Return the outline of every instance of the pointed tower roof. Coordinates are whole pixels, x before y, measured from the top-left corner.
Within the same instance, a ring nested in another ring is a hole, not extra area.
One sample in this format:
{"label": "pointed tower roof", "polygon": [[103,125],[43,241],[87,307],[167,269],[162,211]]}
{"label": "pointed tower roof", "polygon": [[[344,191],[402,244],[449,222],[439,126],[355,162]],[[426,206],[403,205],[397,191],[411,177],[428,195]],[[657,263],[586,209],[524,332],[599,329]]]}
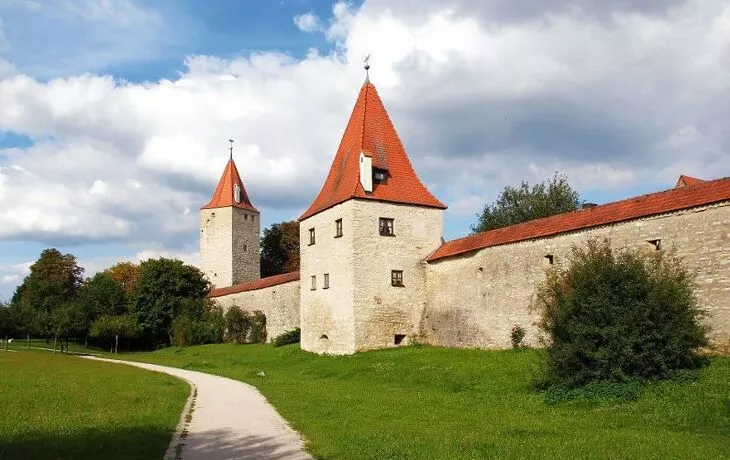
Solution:
{"label": "pointed tower roof", "polygon": [[[417,176],[384,106],[373,84],[367,79],[362,87],[325,182],[317,197],[298,220],[302,220],[352,198],[367,199],[424,206],[445,209],[445,205],[432,195]],[[361,152],[372,159],[372,168],[387,171],[387,177],[385,181],[373,184],[373,192],[366,192],[361,185],[359,175],[359,157]]]}
{"label": "pointed tower roof", "polygon": [[[248,210],[254,212],[259,212],[251,203],[234,161],[231,156],[225,168],[210,202],[200,209],[207,209],[228,207],[230,206]],[[236,184],[240,189],[240,200],[236,202],[235,189]]]}
{"label": "pointed tower roof", "polygon": [[705,181],[701,179],[686,175],[680,175],[675,188],[678,188],[698,185],[704,183]]}

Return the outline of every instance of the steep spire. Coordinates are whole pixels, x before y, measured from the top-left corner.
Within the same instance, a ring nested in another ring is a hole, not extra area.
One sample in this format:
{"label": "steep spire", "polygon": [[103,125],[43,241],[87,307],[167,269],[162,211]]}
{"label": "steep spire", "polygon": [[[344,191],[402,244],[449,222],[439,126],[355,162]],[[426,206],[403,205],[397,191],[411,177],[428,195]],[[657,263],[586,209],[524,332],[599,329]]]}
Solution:
{"label": "steep spire", "polygon": [[[432,195],[419,179],[414,170],[393,125],[373,84],[367,79],[362,87],[326,180],[317,197],[298,220],[303,220],[335,205],[354,198],[409,204],[446,209],[445,205]],[[366,191],[361,182],[360,153],[371,160],[373,173],[381,176],[372,182],[372,191]]]}
{"label": "steep spire", "polygon": [[207,209],[227,207],[235,207],[248,210],[254,212],[259,212],[251,203],[232,157],[232,142],[231,140],[230,157],[216,188],[211,201],[200,209]]}

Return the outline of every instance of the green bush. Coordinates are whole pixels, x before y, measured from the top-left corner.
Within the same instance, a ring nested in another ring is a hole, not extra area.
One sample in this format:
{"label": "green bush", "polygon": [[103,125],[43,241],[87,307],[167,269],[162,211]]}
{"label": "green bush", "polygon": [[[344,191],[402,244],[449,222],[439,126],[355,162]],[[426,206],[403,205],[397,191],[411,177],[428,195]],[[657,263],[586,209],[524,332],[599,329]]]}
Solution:
{"label": "green bush", "polygon": [[251,320],[248,313],[240,308],[239,306],[233,305],[225,312],[225,333],[224,337],[226,342],[237,343],[241,344],[246,343],[251,327]]}
{"label": "green bush", "polygon": [[251,317],[251,330],[249,339],[249,343],[266,343],[267,338],[266,321],[266,317],[262,311],[255,310]]}
{"label": "green bush", "polygon": [[636,250],[612,251],[609,241],[590,240],[585,248],[573,247],[568,268],[551,268],[542,284],[537,288],[532,307],[542,313],[541,326],[548,336],[545,382],[572,388],[598,381],[629,381],[633,379],[659,379],[671,377],[678,369],[694,369],[702,363],[697,350],[708,344],[707,329],[699,323],[704,313],[698,306],[693,290],[693,279],[674,254],[661,251]]}
{"label": "green bush", "polygon": [[179,347],[221,342],[223,338],[224,323],[222,309],[209,300],[201,299],[187,299],[181,302],[180,313],[173,320],[170,333],[172,345]]}
{"label": "green bush", "polygon": [[301,338],[301,328],[296,328],[296,329],[289,331],[284,332],[275,338],[273,342],[275,347],[278,347],[290,344],[299,343]]}
{"label": "green bush", "polygon": [[513,349],[518,349],[523,347],[523,342],[526,332],[521,326],[516,324],[511,330],[510,334],[511,342]]}

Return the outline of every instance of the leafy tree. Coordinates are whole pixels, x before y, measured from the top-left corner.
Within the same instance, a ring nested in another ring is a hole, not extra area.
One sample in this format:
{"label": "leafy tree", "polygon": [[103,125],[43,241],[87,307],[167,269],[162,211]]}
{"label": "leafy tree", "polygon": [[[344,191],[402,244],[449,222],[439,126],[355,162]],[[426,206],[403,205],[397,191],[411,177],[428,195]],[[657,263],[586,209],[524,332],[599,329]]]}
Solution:
{"label": "leafy tree", "polygon": [[68,348],[68,338],[73,334],[83,330],[88,326],[84,312],[78,303],[71,301],[67,301],[62,304],[58,305],[49,312],[45,314],[46,326],[46,331],[54,340],[53,348],[55,353],[59,338],[66,338],[66,348]]}
{"label": "leafy tree", "polygon": [[300,261],[299,258],[299,223],[295,221],[289,221],[273,224],[264,230],[261,240],[261,276],[265,277],[289,272],[299,270]]}
{"label": "leafy tree", "polygon": [[174,319],[172,323],[172,344],[176,346],[184,346],[197,345],[209,343],[219,343],[223,341],[224,320],[222,309],[213,302],[207,299],[191,299],[183,302],[181,311]]}
{"label": "leafy tree", "polygon": [[92,336],[111,341],[110,352],[118,353],[119,338],[133,338],[137,336],[139,332],[139,327],[135,317],[129,314],[121,315],[103,315],[96,319],[91,325],[89,334]]}
{"label": "leafy tree", "polygon": [[130,262],[120,262],[104,271],[104,274],[108,276],[120,285],[126,295],[130,295],[134,290],[137,284],[139,277],[140,266]]}
{"label": "leafy tree", "polygon": [[556,173],[552,178],[530,187],[528,182],[523,181],[519,187],[506,186],[495,202],[491,204],[487,204],[479,215],[477,223],[471,226],[472,232],[476,233],[508,226],[553,215],[576,210],[580,205],[580,199],[578,193],[572,189],[567,180],[566,176]]}
{"label": "leafy tree", "polygon": [[41,318],[39,312],[34,309],[27,300],[20,300],[10,304],[10,310],[17,333],[26,336],[28,349],[30,346],[30,339],[32,335],[36,335],[42,333]]}
{"label": "leafy tree", "polygon": [[126,312],[127,307],[126,303],[127,301],[124,289],[115,279],[106,272],[100,272],[85,281],[80,288],[78,292],[78,301],[82,306],[92,320],[103,315],[118,315]]}
{"label": "leafy tree", "polygon": [[10,308],[4,302],[0,302],[0,337],[4,338],[5,348],[7,351],[8,347],[8,339],[13,336],[16,331],[14,321]]}
{"label": "leafy tree", "polygon": [[251,321],[250,314],[236,305],[232,305],[225,313],[225,341],[227,342],[243,344],[247,342],[251,326]]}
{"label": "leafy tree", "polygon": [[613,251],[608,241],[589,240],[586,248],[573,247],[569,267],[554,267],[548,270],[545,281],[538,287],[533,306],[542,313],[541,327],[548,334],[547,359],[548,381],[571,387],[580,387],[592,382],[666,378],[678,369],[690,369],[699,365],[698,348],[708,345],[707,328],[700,323],[703,313],[696,301],[691,277],[675,254],[662,251],[634,250]]}
{"label": "leafy tree", "polygon": [[139,277],[137,285],[130,298],[129,304],[131,313],[135,315],[142,331],[143,337],[152,345],[169,345],[171,341],[171,328],[173,319],[181,312],[184,301],[204,299],[210,291],[211,286],[199,269],[193,266],[185,264],[179,260],[161,258],[159,259],[150,259],[141,263]]}

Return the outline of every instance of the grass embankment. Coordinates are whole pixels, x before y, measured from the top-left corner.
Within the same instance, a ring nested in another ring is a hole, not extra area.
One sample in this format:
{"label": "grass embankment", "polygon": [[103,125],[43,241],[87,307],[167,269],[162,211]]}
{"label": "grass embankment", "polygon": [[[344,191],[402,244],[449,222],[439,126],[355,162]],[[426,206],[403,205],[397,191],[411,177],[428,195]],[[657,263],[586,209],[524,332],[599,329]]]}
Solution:
{"label": "grass embankment", "polygon": [[189,392],[189,384],[172,377],[127,366],[91,361],[76,357],[50,353],[12,352],[0,351],[0,460],[13,459],[141,459],[162,458],[170,440]]}
{"label": "grass embankment", "polygon": [[712,365],[702,370],[698,382],[667,382],[648,386],[639,401],[620,403],[573,402],[550,405],[528,387],[541,352],[529,350],[503,352],[411,347],[363,353],[347,357],[322,357],[300,351],[297,345],[278,348],[261,345],[212,345],[182,349],[168,349],[150,353],[127,355],[121,357],[223,375],[255,385],[290,423],[308,440],[308,450],[319,459],[383,459],[406,458],[450,459],[501,458],[730,458],[730,358],[713,358]]}

